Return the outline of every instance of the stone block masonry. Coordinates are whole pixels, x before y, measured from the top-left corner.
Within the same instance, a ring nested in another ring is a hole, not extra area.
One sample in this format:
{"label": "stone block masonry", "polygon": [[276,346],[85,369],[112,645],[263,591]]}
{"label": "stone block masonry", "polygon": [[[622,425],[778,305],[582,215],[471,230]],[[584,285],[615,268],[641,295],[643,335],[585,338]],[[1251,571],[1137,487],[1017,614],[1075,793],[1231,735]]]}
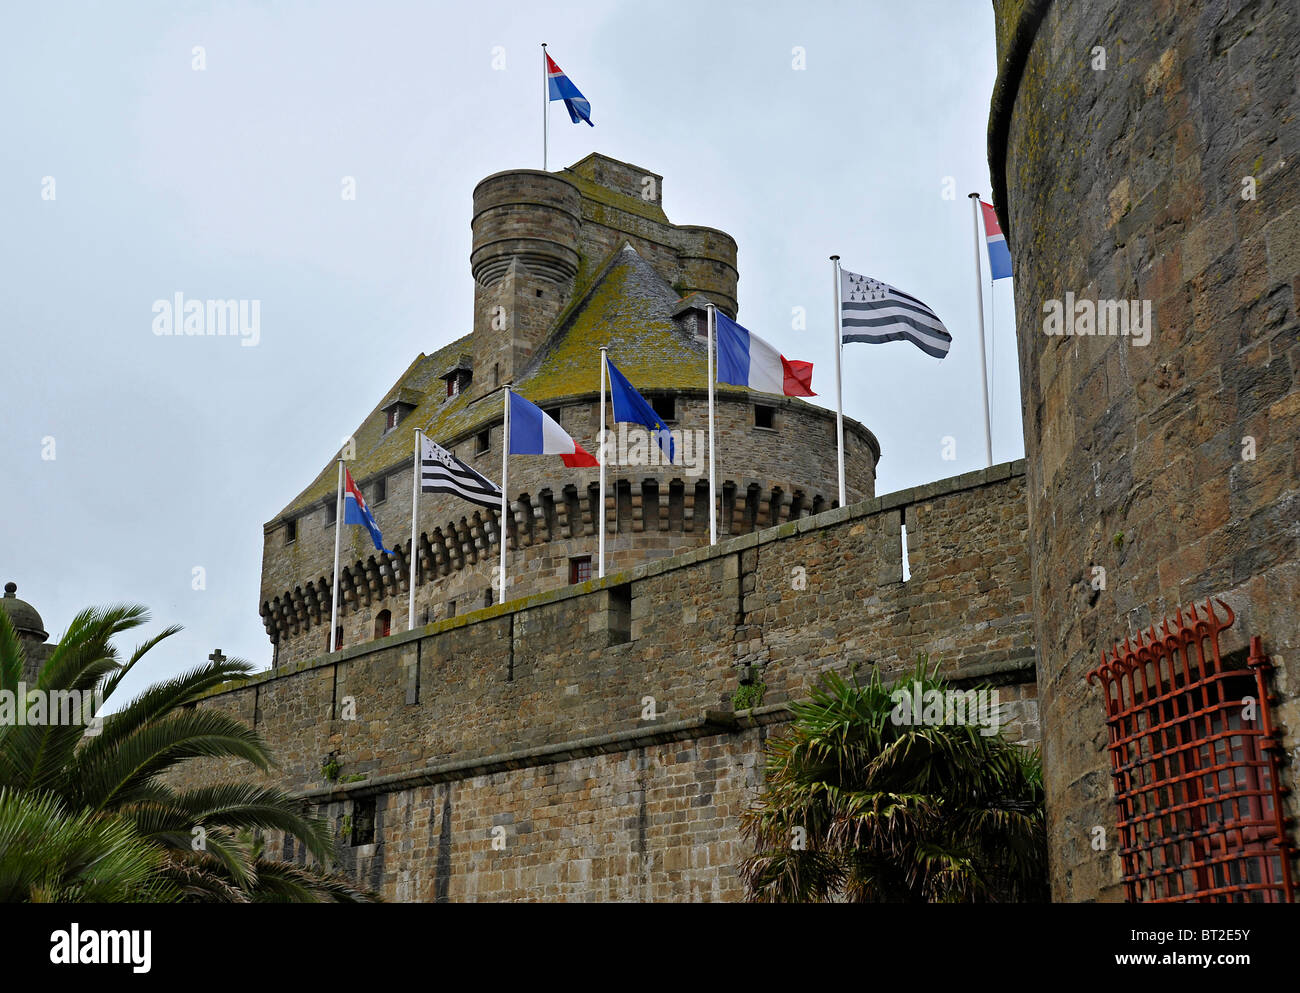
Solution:
{"label": "stone block masonry", "polygon": [[[743,897],[736,866],[746,853],[738,818],[761,786],[765,741],[825,671],[866,675],[874,665],[894,679],[926,652],[957,681],[997,683],[1017,740],[1036,741],[1038,732],[1023,465],[1015,462],[796,520],[579,585],[551,590],[274,670],[208,696],[197,705],[221,709],[257,726],[280,765],[265,781],[301,793],[336,830],[338,863],[357,880],[394,900],[734,900]],[[195,761],[176,780],[190,786],[251,772],[235,763]],[[743,677],[766,685],[761,706],[733,714],[732,698]],[[901,524],[907,521],[911,574],[902,580]],[[339,764],[339,780],[327,783],[321,767],[330,758]],[[301,858],[283,839],[271,838],[270,850]]]}
{"label": "stone block masonry", "polygon": [[[1294,817],[1300,707],[1295,664],[1300,647],[1300,344],[1300,91],[1300,9],[1293,0],[1164,0],[1158,2],[995,0],[1001,66],[988,134],[994,193],[1013,257],[1026,449],[1030,531],[1054,899],[1067,902],[1124,900],[1102,698],[1084,679],[1106,649],[1184,607],[1220,596],[1237,614],[1221,648],[1243,664],[1248,638],[1258,634],[1276,665],[1274,718],[1292,762],[1282,768],[1288,816]],[[1156,326],[1146,347],[1122,337],[1050,337],[1043,332],[1044,305],[1071,293],[1080,298],[1150,301]],[[1112,841],[1103,853],[1093,847],[1097,827]]]}

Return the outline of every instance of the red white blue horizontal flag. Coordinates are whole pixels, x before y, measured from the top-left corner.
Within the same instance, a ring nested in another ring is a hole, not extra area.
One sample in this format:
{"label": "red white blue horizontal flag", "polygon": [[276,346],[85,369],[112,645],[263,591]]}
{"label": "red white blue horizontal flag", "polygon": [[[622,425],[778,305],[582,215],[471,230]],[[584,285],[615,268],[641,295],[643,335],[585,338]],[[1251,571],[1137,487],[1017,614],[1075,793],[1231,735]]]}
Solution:
{"label": "red white blue horizontal flag", "polygon": [[1012,276],[1012,264],[1005,236],[1001,229],[994,207],[980,200],[980,204],[982,211],[986,234],[988,254],[991,273],[991,278],[995,280]]}
{"label": "red white blue horizontal flag", "polygon": [[546,59],[549,101],[563,100],[573,123],[584,122],[594,127],[590,119],[590,103],[547,53]]}
{"label": "red white blue horizontal flag", "polygon": [[389,551],[384,546],[381,532],[360,491],[349,473],[345,468],[344,505],[343,524],[363,524],[368,530],[376,549],[381,552]]}

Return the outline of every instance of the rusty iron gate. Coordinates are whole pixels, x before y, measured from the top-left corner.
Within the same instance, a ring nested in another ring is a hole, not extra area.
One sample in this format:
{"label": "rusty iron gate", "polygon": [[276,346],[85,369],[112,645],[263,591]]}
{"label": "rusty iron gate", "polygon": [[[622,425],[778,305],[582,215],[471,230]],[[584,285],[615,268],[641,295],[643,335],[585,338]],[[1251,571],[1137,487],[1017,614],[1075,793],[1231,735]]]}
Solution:
{"label": "rusty iron gate", "polygon": [[1294,902],[1293,858],[1279,777],[1283,746],[1272,724],[1267,682],[1272,666],[1257,635],[1251,638],[1247,668],[1224,668],[1217,635],[1233,623],[1236,615],[1221,599],[1227,618],[1222,621],[1208,598],[1201,613],[1193,604],[1188,617],[1181,611],[1147,633],[1114,648],[1086,678],[1105,692],[1110,757],[1118,809],[1117,823],[1126,899],[1131,902]]}

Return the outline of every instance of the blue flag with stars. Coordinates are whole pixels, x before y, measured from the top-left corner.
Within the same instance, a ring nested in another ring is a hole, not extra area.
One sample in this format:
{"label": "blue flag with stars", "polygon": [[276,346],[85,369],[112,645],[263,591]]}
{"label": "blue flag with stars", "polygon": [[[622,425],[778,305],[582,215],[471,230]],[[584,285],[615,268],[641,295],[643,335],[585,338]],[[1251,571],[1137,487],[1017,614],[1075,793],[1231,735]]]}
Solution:
{"label": "blue flag with stars", "polygon": [[630,383],[611,361],[607,359],[615,421],[641,424],[652,432],[660,447],[667,455],[671,464],[675,457],[675,444],[671,433],[655,410]]}

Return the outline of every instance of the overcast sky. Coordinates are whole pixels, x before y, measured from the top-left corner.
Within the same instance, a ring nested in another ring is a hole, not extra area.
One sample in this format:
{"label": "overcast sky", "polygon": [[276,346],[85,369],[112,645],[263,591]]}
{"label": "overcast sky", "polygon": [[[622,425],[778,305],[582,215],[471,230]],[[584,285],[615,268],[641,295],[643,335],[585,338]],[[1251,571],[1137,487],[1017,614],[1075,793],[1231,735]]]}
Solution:
{"label": "overcast sky", "polygon": [[[180,3],[42,3],[6,4],[0,18],[0,456],[0,582],[14,580],[57,638],[80,607],[122,601],[147,604],[159,626],[179,622],[187,630],[154,651],[132,686],[196,665],[215,647],[265,668],[272,654],[258,612],[263,525],[313,478],[412,360],[471,330],[473,289],[468,265],[472,186],[496,170],[541,167],[541,42],[591,102],[594,128],[572,125],[561,105],[550,114],[552,169],[598,151],[664,175],[663,206],[673,223],[717,226],[739,242],[740,321],[791,357],[813,361],[820,401],[834,408],[831,253],[847,268],[888,282],[926,301],[946,322],[955,344],[941,363],[904,342],[844,349],[845,409],[880,438],[879,495],[984,465],[970,191],[989,197],[985,126],[996,67],[991,5],[974,0],[766,3]],[[997,313],[989,348],[995,463],[1023,456],[1010,279],[989,295],[985,268],[985,311]],[[174,296],[260,300],[260,340],[155,336],[153,306]],[[792,308],[807,308],[807,331],[792,330]],[[356,200],[342,199],[343,177],[355,178]],[[945,436],[956,439],[956,460],[942,459]],[[205,590],[192,589],[195,567],[205,570]]]}

